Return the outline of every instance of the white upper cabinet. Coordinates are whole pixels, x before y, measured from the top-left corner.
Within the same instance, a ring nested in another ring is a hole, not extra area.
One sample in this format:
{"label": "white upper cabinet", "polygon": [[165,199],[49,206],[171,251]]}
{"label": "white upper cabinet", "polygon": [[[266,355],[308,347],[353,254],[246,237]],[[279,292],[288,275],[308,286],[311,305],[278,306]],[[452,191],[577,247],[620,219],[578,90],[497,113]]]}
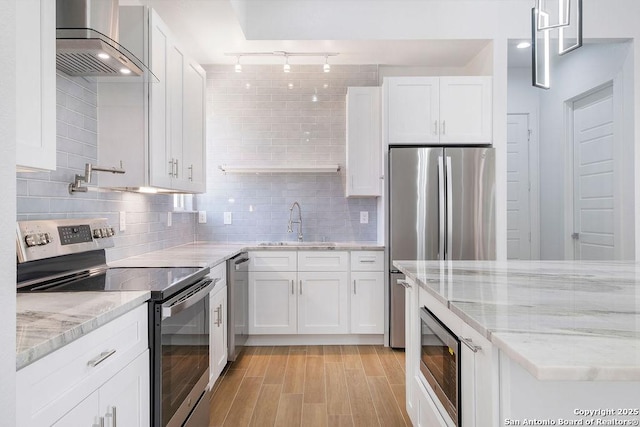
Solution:
{"label": "white upper cabinet", "polygon": [[387,138],[389,144],[490,144],[492,140],[492,78],[487,76],[457,76],[455,77],[394,77],[385,79],[385,88],[387,119]]}
{"label": "white upper cabinet", "polygon": [[104,166],[122,167],[127,172],[123,175],[101,175],[99,185],[105,187],[138,187],[149,186],[179,192],[194,193],[206,191],[205,98],[206,73],[203,68],[193,60],[179,44],[169,29],[154,10],[139,6],[120,7],[120,35],[122,44],[132,49],[133,53],[143,57],[158,80],[141,85],[112,83],[99,87],[99,163]]}
{"label": "white upper cabinet", "polygon": [[380,87],[348,87],[346,105],[347,111],[346,134],[346,179],[345,196],[350,197],[376,197],[381,195],[381,158],[382,150],[380,134]]}
{"label": "white upper cabinet", "polygon": [[488,144],[492,142],[492,78],[486,76],[466,77],[440,77],[440,142],[446,144],[450,143],[454,144],[462,142],[469,143]]}
{"label": "white upper cabinet", "polygon": [[18,171],[41,170],[56,170],[56,63],[55,2],[48,0],[21,0],[16,3],[16,38],[17,42],[16,65],[16,138],[16,165]]}
{"label": "white upper cabinet", "polygon": [[388,138],[390,144],[439,143],[438,123],[439,117],[439,79],[435,77],[399,77],[385,79],[387,92]]}

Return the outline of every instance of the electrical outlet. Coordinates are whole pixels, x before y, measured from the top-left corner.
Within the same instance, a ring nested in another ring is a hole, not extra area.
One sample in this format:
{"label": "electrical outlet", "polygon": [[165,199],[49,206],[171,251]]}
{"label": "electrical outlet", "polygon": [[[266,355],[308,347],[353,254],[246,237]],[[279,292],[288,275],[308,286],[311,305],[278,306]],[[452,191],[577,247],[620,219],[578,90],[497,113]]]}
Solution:
{"label": "electrical outlet", "polygon": [[126,229],[126,212],[124,211],[120,211],[119,214],[119,231],[125,231]]}
{"label": "electrical outlet", "polygon": [[170,227],[172,226],[172,212],[169,211],[167,217],[167,226]]}
{"label": "electrical outlet", "polygon": [[363,224],[368,224],[369,220],[368,211],[360,211],[360,223]]}
{"label": "electrical outlet", "polygon": [[207,216],[206,211],[198,211],[198,223],[203,224],[207,223]]}
{"label": "electrical outlet", "polygon": [[232,212],[224,212],[224,223],[225,225],[229,225],[232,224]]}

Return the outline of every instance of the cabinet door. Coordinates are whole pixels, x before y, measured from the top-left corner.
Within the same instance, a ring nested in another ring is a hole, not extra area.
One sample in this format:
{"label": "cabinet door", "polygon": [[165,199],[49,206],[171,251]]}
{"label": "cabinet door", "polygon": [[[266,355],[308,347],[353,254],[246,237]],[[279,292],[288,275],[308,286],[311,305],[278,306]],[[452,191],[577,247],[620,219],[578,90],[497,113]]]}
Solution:
{"label": "cabinet door", "polygon": [[249,271],[249,334],[296,334],[296,272],[255,272]]}
{"label": "cabinet door", "polygon": [[387,86],[388,144],[412,144],[439,143],[439,86],[437,77],[399,77],[386,79]]}
{"label": "cabinet door", "polygon": [[171,90],[169,65],[170,51],[172,47],[172,37],[168,29],[153,9],[150,14],[150,58],[151,70],[160,82],[150,84],[149,125],[149,176],[151,185],[166,188],[171,188],[175,167],[171,156],[170,95]]}
{"label": "cabinet door", "polygon": [[99,409],[99,399],[98,390],[86,398],[52,425],[52,427],[66,427],[89,426],[100,426]]}
{"label": "cabinet door", "polygon": [[16,164],[18,170],[56,170],[56,103],[55,12],[55,2],[48,0],[21,0],[16,3],[16,38],[19,42],[19,49],[16,56],[16,90],[18,94],[16,98]]}
{"label": "cabinet door", "polygon": [[382,149],[380,137],[380,89],[376,87],[349,87],[347,94],[346,155],[346,184],[345,193],[347,197],[358,196],[381,196],[381,161]]}
{"label": "cabinet door", "polygon": [[383,272],[351,272],[351,307],[350,311],[351,315],[351,333],[362,334],[382,334],[384,331],[384,276]]}
{"label": "cabinet door", "polygon": [[191,60],[186,63],[184,79],[184,119],[183,128],[184,132],[183,145],[183,168],[186,175],[188,190],[199,193],[206,191],[206,154],[205,131],[206,73],[198,64]]}
{"label": "cabinet door", "polygon": [[487,144],[492,142],[492,82],[491,77],[477,76],[463,76],[459,77],[440,77],[440,141],[444,144],[451,143],[455,144],[464,143],[470,143]]}
{"label": "cabinet door", "polygon": [[100,408],[99,412],[100,416],[105,418],[105,425],[114,426],[147,427],[150,423],[150,392],[149,369],[149,350],[146,350],[102,386],[99,391]]}
{"label": "cabinet door", "polygon": [[169,134],[169,142],[167,150],[169,158],[172,162],[172,183],[171,187],[175,189],[186,190],[188,186],[188,172],[185,167],[183,160],[183,140],[184,118],[183,114],[184,100],[184,91],[185,55],[182,49],[174,43],[169,46],[168,53],[168,73],[167,77],[168,89],[168,112]]}
{"label": "cabinet door", "polygon": [[335,333],[342,334],[348,332],[348,289],[346,272],[299,272],[298,277],[298,334],[330,334]]}
{"label": "cabinet door", "polygon": [[227,362],[227,288],[225,287],[218,291],[211,298],[210,310],[211,314],[210,319],[211,324],[210,335],[210,352],[211,356],[210,367],[210,386],[215,382],[223,370]]}

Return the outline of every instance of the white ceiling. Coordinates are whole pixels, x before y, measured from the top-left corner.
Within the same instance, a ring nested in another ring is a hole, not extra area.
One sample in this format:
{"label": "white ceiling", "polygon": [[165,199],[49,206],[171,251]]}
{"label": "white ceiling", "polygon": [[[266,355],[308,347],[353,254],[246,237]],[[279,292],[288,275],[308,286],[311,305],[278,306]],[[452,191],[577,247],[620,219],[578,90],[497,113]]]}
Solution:
{"label": "white ceiling", "polygon": [[[485,40],[246,40],[240,25],[229,0],[120,0],[120,5],[143,4],[153,7],[194,58],[202,64],[235,64],[235,57],[225,56],[228,52],[270,52],[277,51],[300,52],[340,52],[339,56],[329,58],[331,64],[368,64],[439,67],[460,67],[469,63],[489,42]],[[259,57],[245,57],[240,61],[245,64],[281,63],[283,58]],[[290,63],[316,63],[323,58],[292,57]]]}

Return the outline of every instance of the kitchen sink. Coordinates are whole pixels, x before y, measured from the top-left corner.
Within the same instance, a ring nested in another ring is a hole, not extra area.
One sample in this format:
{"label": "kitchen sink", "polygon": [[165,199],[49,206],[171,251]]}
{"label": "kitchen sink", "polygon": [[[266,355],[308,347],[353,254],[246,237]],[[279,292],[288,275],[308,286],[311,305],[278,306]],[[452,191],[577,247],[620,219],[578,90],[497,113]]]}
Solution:
{"label": "kitchen sink", "polygon": [[279,241],[275,242],[262,242],[257,245],[262,246],[289,246],[296,247],[300,246],[309,247],[319,247],[334,248],[337,244],[334,242],[308,242],[286,241]]}

